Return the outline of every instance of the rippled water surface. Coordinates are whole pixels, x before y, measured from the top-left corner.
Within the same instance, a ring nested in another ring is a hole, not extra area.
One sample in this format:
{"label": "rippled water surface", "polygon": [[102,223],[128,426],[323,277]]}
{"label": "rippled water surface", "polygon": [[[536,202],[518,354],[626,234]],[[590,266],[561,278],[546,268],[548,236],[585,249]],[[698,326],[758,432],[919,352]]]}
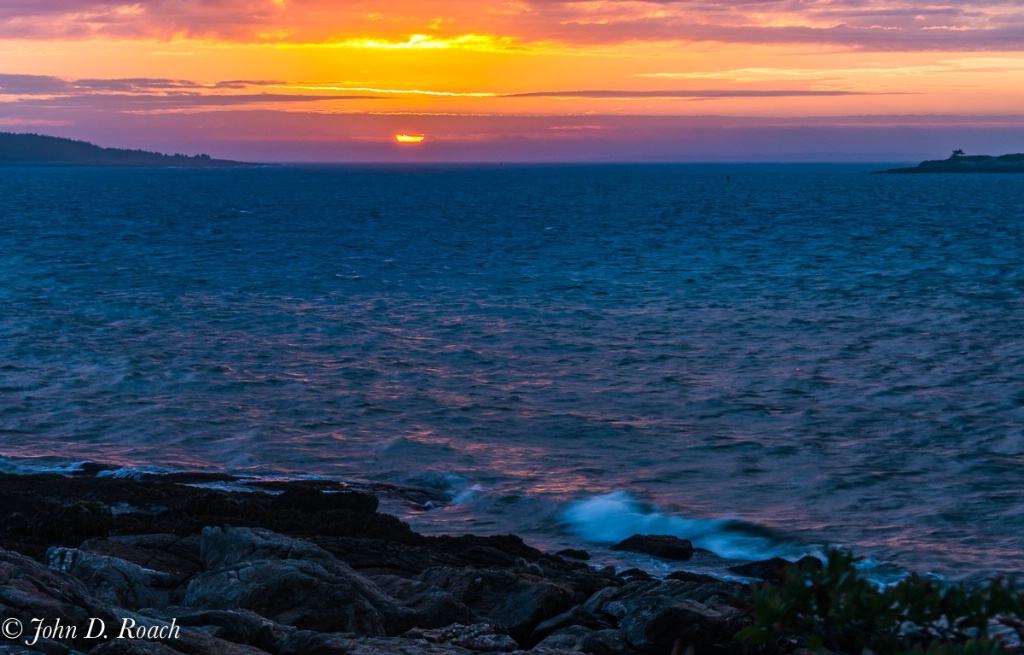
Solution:
{"label": "rippled water surface", "polygon": [[554,543],[600,543],[637,528],[693,536],[721,554],[747,555],[745,537],[772,549],[826,542],[850,545],[879,561],[956,576],[1022,569],[1024,556],[1024,176],[884,176],[845,166],[611,166],[554,167],[189,170],[3,170],[0,186],[0,447],[8,468],[86,460],[131,466],[279,475],[314,475],[415,484],[447,492],[451,505],[414,517],[422,530],[518,532]]}

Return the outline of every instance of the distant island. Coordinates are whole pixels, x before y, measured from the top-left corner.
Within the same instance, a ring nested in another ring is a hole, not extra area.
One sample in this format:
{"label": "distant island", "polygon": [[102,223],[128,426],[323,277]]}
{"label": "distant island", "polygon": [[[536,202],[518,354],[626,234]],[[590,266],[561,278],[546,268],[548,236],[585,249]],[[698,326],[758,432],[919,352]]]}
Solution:
{"label": "distant island", "polygon": [[925,173],[1024,173],[1024,154],[1009,154],[998,156],[989,156],[985,155],[971,156],[965,155],[963,150],[956,149],[948,159],[924,161],[915,167],[886,170],[882,173],[906,173],[910,174]]}
{"label": "distant island", "polygon": [[257,164],[226,160],[214,159],[204,153],[192,156],[180,154],[168,155],[155,152],[101,147],[88,142],[36,134],[0,132],[0,167],[23,166],[86,166],[109,167],[159,167],[220,168],[253,166]]}

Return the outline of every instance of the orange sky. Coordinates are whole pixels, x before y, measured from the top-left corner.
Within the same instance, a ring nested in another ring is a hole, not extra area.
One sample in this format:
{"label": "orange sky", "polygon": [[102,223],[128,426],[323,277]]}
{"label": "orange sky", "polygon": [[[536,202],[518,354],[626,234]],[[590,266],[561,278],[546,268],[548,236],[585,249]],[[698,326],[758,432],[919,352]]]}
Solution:
{"label": "orange sky", "polygon": [[[596,1],[522,0],[390,1],[288,0],[36,0],[0,5],[0,129],[58,134],[116,146],[197,149],[219,156],[247,156],[273,160],[512,159],[743,159],[743,146],[754,159],[774,153],[785,159],[896,159],[943,154],[954,146],[973,151],[999,143],[1024,151],[1024,2],[1017,0],[948,4],[874,0]],[[398,132],[427,135],[423,143],[396,146]],[[735,145],[737,129],[745,135],[744,146]]]}

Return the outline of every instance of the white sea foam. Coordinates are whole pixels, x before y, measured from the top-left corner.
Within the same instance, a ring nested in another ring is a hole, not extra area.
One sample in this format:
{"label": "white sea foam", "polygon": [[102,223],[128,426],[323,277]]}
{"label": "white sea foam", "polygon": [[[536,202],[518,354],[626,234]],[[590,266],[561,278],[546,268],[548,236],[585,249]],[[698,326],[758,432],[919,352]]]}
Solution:
{"label": "white sea foam", "polygon": [[656,507],[644,504],[627,491],[618,491],[575,502],[560,516],[573,534],[589,542],[600,544],[613,544],[635,534],[671,535],[690,540],[695,547],[704,548],[725,559],[756,560],[777,557],[795,558],[807,551],[753,533],[756,527],[736,520],[691,518],[665,513]]}
{"label": "white sea foam", "polygon": [[0,472],[14,474],[36,474],[43,473],[74,474],[82,471],[87,462],[59,460],[50,457],[28,458],[0,456]]}

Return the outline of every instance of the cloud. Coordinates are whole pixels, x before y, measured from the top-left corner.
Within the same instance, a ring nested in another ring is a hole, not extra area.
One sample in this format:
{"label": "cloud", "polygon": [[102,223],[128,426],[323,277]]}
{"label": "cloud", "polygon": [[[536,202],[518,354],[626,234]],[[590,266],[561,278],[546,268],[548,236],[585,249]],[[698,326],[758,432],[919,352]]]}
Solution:
{"label": "cloud", "polygon": [[235,80],[218,82],[207,85],[188,80],[180,80],[157,78],[80,79],[71,81],[52,76],[9,74],[0,74],[0,95],[57,95],[76,94],[92,92],[143,93],[222,90],[237,90],[256,87],[284,86],[285,82],[275,81],[257,81]]}
{"label": "cloud", "polygon": [[442,4],[408,0],[170,0],[10,0],[0,5],[0,39],[195,39],[253,43],[320,44],[349,47],[447,47],[477,50],[518,50],[533,44],[582,48],[649,41],[678,43],[703,42],[827,45],[869,51],[1021,51],[1024,47],[1024,25],[1020,0],[990,0],[924,5],[916,0],[834,0],[826,3],[801,0],[517,0],[455,0]]}
{"label": "cloud", "polygon": [[532,97],[612,99],[617,98],[627,99],[632,98],[742,98],[792,97],[818,97],[860,95],[877,95],[872,93],[837,90],[791,90],[763,89],[757,90],[745,89],[723,90],[590,90],[530,92],[506,95],[502,97],[517,98]]}
{"label": "cloud", "polygon": [[365,100],[382,100],[385,96],[362,94],[267,93],[227,93],[223,92],[262,87],[282,86],[283,82],[234,80],[203,85],[192,81],[154,78],[86,79],[70,81],[50,76],[0,74],[0,97],[11,96],[16,99],[8,101],[7,105],[72,108],[102,108],[108,111],[181,110],[220,107],[236,107],[282,103],[306,103],[324,101]]}

